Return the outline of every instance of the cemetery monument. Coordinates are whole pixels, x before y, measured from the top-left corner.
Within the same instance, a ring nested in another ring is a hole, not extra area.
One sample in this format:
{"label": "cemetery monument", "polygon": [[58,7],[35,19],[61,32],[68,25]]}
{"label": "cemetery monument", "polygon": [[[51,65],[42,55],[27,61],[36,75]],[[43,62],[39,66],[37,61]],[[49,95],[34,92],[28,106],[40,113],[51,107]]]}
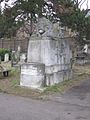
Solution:
{"label": "cemetery monument", "polygon": [[27,59],[27,63],[22,64],[21,67],[21,74],[20,85],[23,86],[34,88],[38,88],[42,87],[56,84],[62,82],[62,81],[70,78],[71,76],[71,64],[72,52],[70,48],[69,41],[68,43],[68,38],[64,36],[64,32],[59,25],[59,23],[53,23],[51,22],[47,19],[43,17],[41,18],[40,18],[37,24],[36,28],[33,33],[29,41]]}

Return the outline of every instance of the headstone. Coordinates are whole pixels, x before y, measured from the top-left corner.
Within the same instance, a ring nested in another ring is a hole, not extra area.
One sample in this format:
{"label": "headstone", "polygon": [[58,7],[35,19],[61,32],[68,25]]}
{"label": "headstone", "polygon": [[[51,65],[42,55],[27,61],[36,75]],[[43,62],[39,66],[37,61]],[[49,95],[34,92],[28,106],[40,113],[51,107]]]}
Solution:
{"label": "headstone", "polygon": [[26,54],[22,54],[20,57],[20,63],[24,63],[26,59]]}
{"label": "headstone", "polygon": [[17,56],[15,51],[12,51],[11,58],[11,65],[12,67],[17,64]]}
{"label": "headstone", "polygon": [[9,60],[9,54],[7,52],[4,57],[4,62],[8,62]]}
{"label": "headstone", "polygon": [[16,51],[20,52],[21,51],[21,47],[19,46],[18,45],[18,50]]}
{"label": "headstone", "polygon": [[18,48],[15,55],[16,55],[17,64],[20,60],[20,51],[21,49],[19,45]]}
{"label": "headstone", "polygon": [[88,51],[88,45],[86,43],[84,46],[84,53],[87,53]]}

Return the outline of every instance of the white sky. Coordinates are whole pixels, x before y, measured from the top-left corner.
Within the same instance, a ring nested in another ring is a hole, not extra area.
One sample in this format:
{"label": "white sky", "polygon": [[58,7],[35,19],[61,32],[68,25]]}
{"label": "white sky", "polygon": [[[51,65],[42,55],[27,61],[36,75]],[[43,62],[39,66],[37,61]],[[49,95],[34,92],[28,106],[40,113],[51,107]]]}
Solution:
{"label": "white sky", "polygon": [[[84,3],[82,2],[83,3],[81,7],[81,9],[87,9],[87,5],[88,5],[88,9],[90,9],[90,0],[86,0],[86,1],[85,0],[82,0],[82,1],[85,1]],[[81,0],[79,0],[80,2]],[[88,1],[88,2],[87,2]],[[88,3],[88,4],[87,4]]]}
{"label": "white sky", "polygon": [[[82,6],[81,5],[81,9],[86,9],[87,7],[87,1],[88,1],[88,9],[90,9],[90,0],[88,0],[86,0]],[[7,3],[9,3],[9,5],[13,5],[11,4],[16,0],[11,0]],[[4,2],[0,5],[3,7],[5,2]],[[78,0],[80,1],[82,1],[80,0]],[[85,0],[82,0],[83,1]]]}

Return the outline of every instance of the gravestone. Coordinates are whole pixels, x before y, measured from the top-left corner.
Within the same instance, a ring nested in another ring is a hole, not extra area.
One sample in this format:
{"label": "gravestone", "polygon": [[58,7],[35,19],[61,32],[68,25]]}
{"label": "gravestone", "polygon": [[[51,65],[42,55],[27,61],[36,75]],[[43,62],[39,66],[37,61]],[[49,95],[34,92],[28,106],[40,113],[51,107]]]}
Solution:
{"label": "gravestone", "polygon": [[26,54],[22,54],[20,57],[20,63],[25,63],[26,58]]}
{"label": "gravestone", "polygon": [[9,60],[9,54],[7,52],[4,57],[4,62],[8,62]]}
{"label": "gravestone", "polygon": [[18,46],[17,51],[12,51],[11,58],[11,65],[14,66],[15,65],[16,66],[17,64],[17,67],[20,60],[20,54],[21,48],[22,47]]}
{"label": "gravestone", "polygon": [[88,45],[86,43],[84,46],[84,51],[82,52],[87,53],[88,53]]}
{"label": "gravestone", "polygon": [[11,58],[11,65],[12,67],[17,64],[17,55],[15,51],[12,51]]}
{"label": "gravestone", "polygon": [[[44,87],[45,85],[47,86],[56,84],[61,82],[65,79],[63,78],[68,78],[68,80],[71,75],[70,74],[71,69],[70,66],[70,61],[72,57],[72,52],[69,45],[68,38],[64,38],[63,35],[62,30],[60,28],[59,23],[53,23],[51,22],[47,19],[43,17],[44,18],[40,18],[37,24],[36,28],[31,37],[29,41],[28,50],[27,58],[28,66],[40,66],[39,71],[37,68],[36,70],[38,74],[35,74],[38,78],[38,82],[36,86],[42,87],[44,82]],[[26,68],[25,73],[21,72],[21,80],[20,85],[22,86],[26,86],[26,81],[28,81],[28,83],[29,87],[33,87],[32,84],[34,84],[37,80],[35,79],[34,78],[34,74],[33,72],[33,76],[29,74],[27,74],[28,72],[27,65],[24,64],[24,68]],[[44,74],[44,79],[43,79],[39,81],[39,79],[38,75],[40,75],[40,71],[44,71],[43,76]],[[45,67],[41,67],[42,63]],[[21,71],[23,71],[23,67],[21,67]],[[34,64],[29,64],[32,63]],[[42,80],[42,85],[41,83]],[[31,79],[32,77],[32,81]]]}
{"label": "gravestone", "polygon": [[20,45],[19,47],[18,45],[18,50],[17,50],[20,54],[21,49]]}

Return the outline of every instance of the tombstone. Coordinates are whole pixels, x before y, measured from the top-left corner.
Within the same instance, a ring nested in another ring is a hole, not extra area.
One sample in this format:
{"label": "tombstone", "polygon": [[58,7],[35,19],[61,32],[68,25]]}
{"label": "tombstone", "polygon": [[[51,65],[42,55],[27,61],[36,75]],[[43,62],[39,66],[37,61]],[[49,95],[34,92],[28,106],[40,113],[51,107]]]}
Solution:
{"label": "tombstone", "polygon": [[17,64],[17,56],[15,51],[12,51],[11,58],[11,65],[12,67]]}
{"label": "tombstone", "polygon": [[4,62],[8,62],[9,60],[9,54],[7,52],[4,57]]}
{"label": "tombstone", "polygon": [[[28,47],[27,62],[29,63],[21,65],[21,76],[20,85],[23,86],[27,86],[28,83],[28,87],[33,87],[35,83],[36,88],[37,87],[41,87],[46,85],[47,86],[56,84],[62,82],[64,79],[64,75],[71,77],[70,76],[70,69],[71,71],[70,65],[70,61],[72,57],[72,52],[70,49],[70,47],[67,38],[62,38],[62,33],[58,23],[54,23],[54,24],[47,19],[45,18],[40,18],[38,22],[35,30],[30,38]],[[30,72],[32,67],[33,69],[35,65],[36,66],[35,69],[36,72],[31,72],[34,74],[29,74],[29,70]],[[41,74],[41,71],[43,71],[43,74]],[[40,76],[44,76],[45,77],[38,77]],[[44,67],[42,67],[42,63],[43,65]],[[28,69],[27,67],[28,64]],[[65,75],[64,73],[65,70]],[[42,78],[42,80],[40,79]],[[22,72],[23,71],[25,72]]]}
{"label": "tombstone", "polygon": [[22,54],[20,57],[20,63],[25,63],[26,58],[26,54]]}
{"label": "tombstone", "polygon": [[19,45],[15,55],[16,56],[17,64],[20,60],[20,51],[21,49]]}
{"label": "tombstone", "polygon": [[88,53],[88,45],[86,43],[84,46],[84,53]]}
{"label": "tombstone", "polygon": [[21,47],[19,46],[18,45],[18,50],[16,51],[20,52],[21,51]]}

